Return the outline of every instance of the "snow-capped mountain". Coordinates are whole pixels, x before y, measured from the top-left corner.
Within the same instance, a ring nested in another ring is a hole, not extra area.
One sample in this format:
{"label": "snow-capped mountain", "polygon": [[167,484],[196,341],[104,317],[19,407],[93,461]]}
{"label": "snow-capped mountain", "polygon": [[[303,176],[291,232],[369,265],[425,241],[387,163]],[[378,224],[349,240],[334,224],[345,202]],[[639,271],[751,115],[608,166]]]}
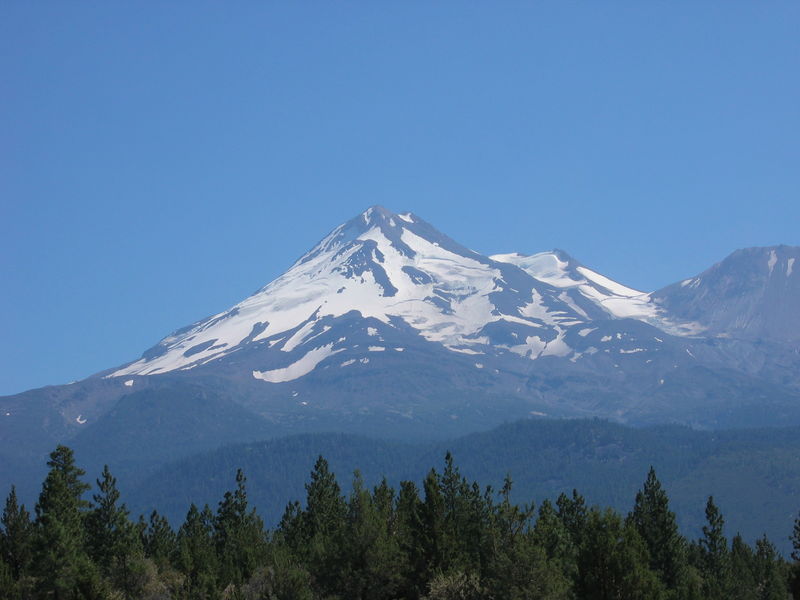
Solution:
{"label": "snow-capped mountain", "polygon": [[28,469],[26,461],[67,440],[87,456],[118,456],[129,464],[148,464],[236,441],[307,431],[345,431],[401,437],[442,437],[478,430],[518,418],[596,416],[631,423],[679,422],[704,427],[800,423],[800,263],[800,248],[782,247],[740,250],[700,275],[650,293],[633,290],[585,266],[562,251],[485,256],[463,247],[412,213],[397,214],[376,206],[334,229],[281,276],[231,308],[168,335],[137,360],[73,384],[39,389],[0,399],[0,480],[4,469]]}
{"label": "snow-capped mountain", "polygon": [[[334,327],[335,320],[354,311],[364,319],[374,319],[385,326],[408,328],[451,352],[473,355],[492,355],[509,352],[534,360],[546,356],[577,357],[582,351],[566,341],[572,331],[584,337],[592,324],[603,320],[634,318],[674,335],[688,335],[701,329],[696,323],[674,321],[646,294],[626,287],[588,269],[558,250],[529,256],[510,254],[485,257],[456,243],[413,214],[394,214],[381,207],[374,207],[337,228],[301,258],[286,273],[234,307],[166,337],[139,360],[111,373],[109,377],[160,374],[177,370],[188,370],[257,346],[267,353],[291,353],[299,347],[305,350],[298,359],[274,369],[253,371],[253,377],[272,383],[290,381],[308,374],[324,361],[354,346],[351,339],[323,335]],[[369,347],[385,349],[376,341]]]}

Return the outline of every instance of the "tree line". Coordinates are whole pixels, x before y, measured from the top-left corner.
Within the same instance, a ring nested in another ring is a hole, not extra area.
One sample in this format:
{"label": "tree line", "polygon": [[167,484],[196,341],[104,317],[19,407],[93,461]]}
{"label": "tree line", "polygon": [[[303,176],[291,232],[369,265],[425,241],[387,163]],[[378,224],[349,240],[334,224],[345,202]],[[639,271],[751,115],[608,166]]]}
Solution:
{"label": "tree line", "polygon": [[588,505],[577,490],[536,506],[511,503],[511,478],[497,491],[464,478],[448,452],[441,473],[432,468],[420,486],[405,480],[395,490],[384,480],[370,490],[356,471],[350,491],[344,494],[324,458],[318,457],[306,486],[306,501],[289,503],[277,528],[269,531],[247,499],[246,479],[241,469],[216,508],[191,506],[183,522],[176,530],[156,511],[133,522],[107,466],[103,470],[90,501],[85,499],[90,489],[69,448],[58,446],[47,462],[49,469],[32,516],[11,488],[0,520],[0,599],[92,600],[96,599],[305,600],[423,600],[634,599],[783,600],[800,597],[800,518],[791,533],[794,552],[787,562],[764,535],[751,546],[737,534],[729,543],[724,530],[724,518],[710,496],[706,505],[706,523],[699,538],[691,541],[680,534],[667,494],[651,468],[627,515]]}

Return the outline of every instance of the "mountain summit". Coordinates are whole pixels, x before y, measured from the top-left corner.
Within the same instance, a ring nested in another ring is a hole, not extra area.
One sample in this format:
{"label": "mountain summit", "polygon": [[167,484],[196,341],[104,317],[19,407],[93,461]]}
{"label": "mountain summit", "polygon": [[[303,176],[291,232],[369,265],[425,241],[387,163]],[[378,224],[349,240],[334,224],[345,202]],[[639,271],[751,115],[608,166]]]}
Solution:
{"label": "mountain summit", "polygon": [[514,354],[533,360],[551,355],[578,358],[582,352],[569,338],[585,337],[591,324],[612,319],[635,318],[678,336],[696,331],[698,324],[672,322],[647,294],[625,287],[585,267],[561,251],[525,256],[514,254],[485,257],[458,244],[412,213],[395,214],[378,205],[334,229],[283,275],[232,308],[171,334],[133,363],[114,372],[109,376],[151,375],[190,369],[245,351],[262,350],[264,367],[279,363],[280,367],[255,369],[252,376],[274,383],[293,380],[308,373],[333,355],[354,347],[351,339],[327,333],[336,329],[337,321],[349,315],[375,321],[385,327],[409,331],[452,352],[476,355]]}
{"label": "mountain summit", "polygon": [[484,256],[457,243],[413,213],[394,213],[377,205],[337,227],[301,257],[285,273],[233,307],[170,334],[136,360],[79,382],[0,398],[0,472],[50,451],[54,443],[68,441],[86,453],[143,461],[173,457],[235,441],[310,431],[344,431],[404,438],[439,438],[479,430],[519,418],[596,416],[634,424],[677,422],[705,428],[800,423],[800,325],[797,308],[800,304],[800,249],[783,246],[740,250],[703,273],[652,293],[632,289],[595,271],[562,251]]}

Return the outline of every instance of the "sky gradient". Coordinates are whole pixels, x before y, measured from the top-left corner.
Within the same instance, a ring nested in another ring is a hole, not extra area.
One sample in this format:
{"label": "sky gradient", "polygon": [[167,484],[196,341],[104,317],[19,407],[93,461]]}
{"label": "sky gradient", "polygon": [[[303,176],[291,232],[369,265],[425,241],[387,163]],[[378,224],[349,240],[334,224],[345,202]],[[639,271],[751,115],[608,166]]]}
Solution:
{"label": "sky gradient", "polygon": [[75,380],[136,358],[170,331],[231,306],[280,274],[332,228],[374,204],[416,213],[459,242],[482,253],[536,252],[560,247],[595,270],[646,292],[698,273],[739,247],[800,243],[800,5],[796,2],[511,2],[172,3],[10,1],[0,5],[0,359],[0,395]]}

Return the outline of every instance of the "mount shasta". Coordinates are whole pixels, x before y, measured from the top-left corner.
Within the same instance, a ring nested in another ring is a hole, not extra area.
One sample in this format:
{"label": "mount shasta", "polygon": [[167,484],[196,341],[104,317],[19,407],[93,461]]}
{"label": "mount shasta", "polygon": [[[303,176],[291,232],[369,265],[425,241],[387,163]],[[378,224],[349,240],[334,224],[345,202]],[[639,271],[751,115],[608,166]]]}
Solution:
{"label": "mount shasta", "polygon": [[[281,276],[232,308],[169,334],[137,360],[72,384],[48,387],[0,398],[0,460],[6,464],[30,465],[58,442],[68,442],[86,454],[112,456],[133,444],[138,449],[128,462],[169,453],[174,457],[230,443],[298,432],[337,431],[377,434],[399,438],[439,438],[487,428],[519,418],[596,416],[630,424],[679,423],[706,428],[800,423],[800,262],[800,248],[784,246],[739,250],[702,273],[649,294],[631,289],[586,267],[562,251],[485,256],[464,247],[413,214],[397,214],[376,206],[334,229]],[[3,478],[15,475],[7,465]]]}

